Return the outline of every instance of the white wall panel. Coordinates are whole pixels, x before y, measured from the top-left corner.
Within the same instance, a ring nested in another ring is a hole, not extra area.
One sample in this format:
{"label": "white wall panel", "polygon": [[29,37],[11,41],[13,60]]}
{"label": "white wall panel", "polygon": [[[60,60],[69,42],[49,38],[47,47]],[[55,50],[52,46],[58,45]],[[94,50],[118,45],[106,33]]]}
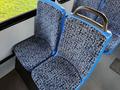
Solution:
{"label": "white wall panel", "polygon": [[34,27],[34,18],[30,18],[32,19],[29,19],[25,21],[13,26],[6,29],[2,31],[0,31],[0,60],[4,59],[6,56],[10,55],[12,48],[15,44],[25,39],[26,38],[31,37],[29,36],[33,35]]}
{"label": "white wall panel", "polygon": [[[6,29],[2,31],[0,31],[0,60],[4,59],[5,58],[11,54],[13,46],[19,42],[33,35],[34,33],[34,18],[31,18],[27,20],[13,26]],[[15,63],[15,59],[13,58],[11,59],[5,63],[1,65],[0,66],[0,78],[7,74],[8,73],[12,70],[14,69]]]}

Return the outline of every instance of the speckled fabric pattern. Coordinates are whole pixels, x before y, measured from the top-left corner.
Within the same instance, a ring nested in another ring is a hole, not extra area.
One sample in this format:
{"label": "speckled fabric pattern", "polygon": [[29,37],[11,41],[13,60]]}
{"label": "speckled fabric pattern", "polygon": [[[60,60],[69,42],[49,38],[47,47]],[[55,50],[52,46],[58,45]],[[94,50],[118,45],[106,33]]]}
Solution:
{"label": "speckled fabric pattern", "polygon": [[101,0],[77,0],[78,4],[77,2],[78,5],[76,6],[87,6],[92,7],[96,9],[98,9],[100,4]]}
{"label": "speckled fabric pattern", "polygon": [[[75,4],[74,9],[74,11],[77,7],[82,6],[87,6],[97,9],[100,7],[101,1],[102,0],[76,0],[77,3]],[[86,16],[91,17],[89,18],[95,19],[97,17],[89,12],[87,13],[83,11],[84,12],[80,12]]]}
{"label": "speckled fabric pattern", "polygon": [[87,75],[89,71],[93,65],[96,61],[95,60],[100,52],[100,50],[101,50],[103,46],[102,46],[105,40],[106,40],[105,36],[101,34],[101,33],[96,30],[95,29],[95,28],[90,26],[86,23],[81,21],[80,20],[75,18],[71,16],[68,16],[68,17],[65,22],[65,31],[63,36],[60,42],[59,48],[58,51],[59,55],[65,58],[71,62],[77,69],[82,77]]}
{"label": "speckled fabric pattern", "polygon": [[[104,7],[100,8],[99,10],[106,14],[107,18],[108,16],[109,22],[108,28],[113,34],[113,40],[112,38],[113,42],[112,40],[109,46],[108,46],[106,51],[111,52],[109,51],[113,51],[113,49],[118,48],[114,46],[118,46],[120,43],[120,37],[119,39],[120,35],[120,0],[105,0],[105,4]],[[102,20],[98,18],[97,21],[99,22]],[[117,35],[117,39],[116,37]]]}
{"label": "speckled fabric pattern", "polygon": [[37,67],[32,71],[32,77],[37,86],[38,86],[39,90],[75,90],[75,89],[80,83],[83,79],[88,73],[92,67],[94,65],[99,54],[101,49],[103,48],[103,43],[104,43],[106,39],[104,35],[103,35],[99,32],[93,27],[90,26],[86,23],[72,16],[68,16],[65,22],[64,32],[63,33],[59,43],[58,52],[56,55],[56,56],[49,58],[50,59],[46,61]]}
{"label": "speckled fabric pattern", "polygon": [[75,67],[67,60],[61,57],[57,56],[55,57],[53,57],[49,59],[45,62],[40,65],[32,71],[32,77],[37,86],[38,86],[39,90],[73,90],[79,85],[80,79],[79,73]]}
{"label": "speckled fabric pattern", "polygon": [[[33,69],[36,66],[45,60],[53,54],[55,49],[57,48],[57,43],[59,39],[61,32],[61,22],[64,15],[61,13],[63,13],[62,10],[58,10],[56,7],[52,7],[55,5],[52,5],[48,2],[44,2],[41,0],[39,0],[38,3],[37,14],[35,22],[35,35],[28,39],[16,45],[14,49],[14,53],[15,53],[18,59],[25,69],[29,71]],[[61,8],[60,6],[57,7]],[[55,4],[54,1],[53,3]]]}
{"label": "speckled fabric pattern", "polygon": [[112,33],[117,34],[115,35],[120,35],[120,7],[119,9],[120,5],[120,0],[104,0],[106,1],[104,7],[100,8],[99,10],[103,12],[104,14],[105,12],[105,14],[109,20],[109,24],[108,29],[112,31]]}
{"label": "speckled fabric pattern", "polygon": [[29,38],[28,39],[23,41],[15,46],[14,49],[15,54],[20,62],[26,70],[30,71],[31,70],[38,64],[50,56],[51,52],[51,48],[48,42],[43,39],[42,39],[38,37],[33,36]]}
{"label": "speckled fabric pattern", "polygon": [[56,47],[56,45],[61,29],[60,31],[61,27],[60,29],[61,20],[63,16],[63,15],[59,10],[52,6],[46,3],[42,2],[39,0],[38,4],[37,13],[35,24],[35,35],[42,38],[46,39],[50,44],[52,48],[53,51]]}
{"label": "speckled fabric pattern", "polygon": [[[111,41],[107,47],[105,51],[107,54],[109,51],[114,51],[116,48],[117,47],[120,45],[120,36],[113,34],[112,36],[112,40]],[[112,52],[109,53],[111,54]]]}

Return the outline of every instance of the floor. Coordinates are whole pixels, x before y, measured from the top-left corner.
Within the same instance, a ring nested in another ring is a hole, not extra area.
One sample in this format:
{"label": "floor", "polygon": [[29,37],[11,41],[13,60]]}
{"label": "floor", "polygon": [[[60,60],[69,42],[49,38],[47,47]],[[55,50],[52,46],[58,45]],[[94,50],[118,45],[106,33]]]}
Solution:
{"label": "floor", "polygon": [[[114,60],[116,55],[118,56],[119,59],[120,57],[119,53],[115,53],[117,54],[112,56],[108,56],[104,55],[94,71],[88,80],[81,89],[82,90],[120,90],[120,75],[117,74],[117,73],[110,69],[110,66],[113,61]],[[0,90],[28,90],[28,89],[24,83],[23,81],[15,70],[13,70],[13,71],[1,79],[0,80]]]}
{"label": "floor", "polygon": [[0,80],[0,90],[28,90],[28,89],[24,83],[23,81],[15,70],[14,70],[7,75],[1,79]]}
{"label": "floor", "polygon": [[[87,84],[83,84],[85,85],[80,89],[83,90],[120,90],[120,75],[115,72],[114,71],[110,69],[110,66],[114,59],[115,59],[114,55],[112,56],[107,57],[109,56],[103,56],[101,60],[92,74],[86,83]],[[120,57],[120,56],[118,53],[119,57]]]}

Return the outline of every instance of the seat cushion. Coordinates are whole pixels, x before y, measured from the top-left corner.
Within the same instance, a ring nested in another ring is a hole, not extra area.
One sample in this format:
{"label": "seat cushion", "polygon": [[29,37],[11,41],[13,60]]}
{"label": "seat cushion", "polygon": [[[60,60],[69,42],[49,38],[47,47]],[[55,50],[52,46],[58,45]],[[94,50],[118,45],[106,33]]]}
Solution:
{"label": "seat cushion", "polygon": [[40,90],[73,90],[79,85],[80,81],[80,79],[81,79],[78,71],[77,70],[70,62],[63,58],[58,56],[54,57],[53,57],[48,60],[37,67],[32,71],[32,77],[34,81],[39,89]]}
{"label": "seat cushion", "polygon": [[110,54],[120,45],[120,36],[113,34],[111,42],[110,42],[105,51],[105,53]]}
{"label": "seat cushion", "polygon": [[14,48],[14,52],[20,62],[26,70],[30,71],[32,69],[38,64],[50,56],[51,52],[51,49],[49,43],[43,39],[42,39],[38,37],[33,36],[17,44]]}

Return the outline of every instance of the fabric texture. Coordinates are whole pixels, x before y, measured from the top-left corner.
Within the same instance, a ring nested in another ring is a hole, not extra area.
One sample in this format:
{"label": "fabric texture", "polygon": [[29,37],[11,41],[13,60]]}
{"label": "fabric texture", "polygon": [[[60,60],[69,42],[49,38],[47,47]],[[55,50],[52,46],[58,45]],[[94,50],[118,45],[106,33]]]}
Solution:
{"label": "fabric texture", "polygon": [[58,50],[58,54],[63,57],[70,61],[78,70],[79,72],[81,77],[82,77],[86,76],[93,65],[96,61],[95,61],[100,52],[100,51],[103,47],[103,43],[104,43],[106,39],[104,35],[103,35],[93,27],[88,24],[87,23],[72,16],[68,16],[65,22],[65,29],[62,39],[61,38]]}
{"label": "fabric texture", "polygon": [[[108,28],[113,34],[113,38],[109,46],[108,46],[106,51],[108,51],[108,53],[115,50],[115,47],[116,49],[118,45],[119,47],[120,41],[120,7],[119,9],[120,5],[120,0],[105,0],[105,2],[103,3],[105,3],[104,7],[98,9],[101,11],[104,13],[106,13],[104,14],[108,17],[109,23]],[[101,19],[99,18],[96,20],[99,22],[101,22]]]}
{"label": "fabric texture", "polygon": [[[63,16],[64,16],[63,12],[58,9],[54,6],[47,2],[40,0],[38,2],[37,15],[35,21],[35,35],[28,39],[18,44],[14,47],[14,53],[15,53],[17,57],[20,62],[24,67],[26,69],[29,71],[33,69],[36,66],[54,54],[56,50],[55,50],[57,47],[57,43],[58,43],[61,32],[62,26],[61,24]],[[51,2],[55,4],[55,3],[51,1]],[[57,7],[61,8],[60,6]]]}
{"label": "fabric texture", "polygon": [[92,7],[96,9],[98,9],[100,4],[101,0],[77,0],[78,4],[77,2],[77,6],[87,6]]}
{"label": "fabric texture", "polygon": [[20,62],[26,70],[30,71],[31,70],[39,63],[41,62],[50,56],[51,52],[51,48],[48,42],[43,39],[42,39],[39,37],[31,36],[33,37],[28,38],[28,39],[23,41],[15,46],[14,49],[15,54]]}
{"label": "fabric texture", "polygon": [[63,58],[58,56],[54,57],[49,59],[45,62],[40,65],[32,71],[32,77],[34,81],[39,89],[40,90],[74,90],[77,86],[78,84],[79,86],[80,78],[78,71],[76,69],[70,62]]}
{"label": "fabric texture", "polygon": [[35,35],[42,38],[46,39],[50,44],[50,45],[52,48],[53,51],[56,47],[56,43],[58,42],[59,35],[61,31],[61,27],[60,27],[62,16],[63,18],[63,15],[59,10],[52,6],[46,3],[39,1],[38,3],[37,14],[35,22],[35,27],[36,25],[35,31]]}
{"label": "fabric texture", "polygon": [[[76,0],[76,3],[74,5],[73,12],[77,7],[82,6],[87,6],[91,7],[95,9],[98,9],[100,7],[101,1],[102,0]],[[79,12],[86,16],[91,18],[94,19],[97,17],[89,12],[87,12],[81,11],[83,12]]]}
{"label": "fabric texture", "polygon": [[111,41],[107,47],[105,51],[107,53],[111,54],[116,48],[117,47],[120,45],[120,36],[113,34],[112,36],[112,40]]}
{"label": "fabric texture", "polygon": [[75,89],[85,77],[96,62],[96,58],[97,58],[100,52],[103,47],[103,43],[105,42],[106,38],[103,34],[96,30],[95,29],[95,28],[84,22],[72,16],[68,16],[66,20],[65,21],[64,31],[60,40],[59,46],[58,49],[58,53],[53,57],[43,63],[37,67],[32,71],[32,77],[37,86],[38,86],[39,90],[75,90]]}

